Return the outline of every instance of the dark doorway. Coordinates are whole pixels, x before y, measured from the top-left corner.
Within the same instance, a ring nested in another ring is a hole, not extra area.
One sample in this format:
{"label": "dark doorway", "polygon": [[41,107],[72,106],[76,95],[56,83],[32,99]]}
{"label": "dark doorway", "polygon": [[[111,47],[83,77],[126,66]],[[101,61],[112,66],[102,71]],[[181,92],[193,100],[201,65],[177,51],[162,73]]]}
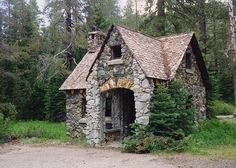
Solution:
{"label": "dark doorway", "polygon": [[104,109],[105,117],[104,121],[105,135],[106,141],[113,141],[122,139],[130,134],[131,130],[130,125],[131,124],[135,122],[135,106],[134,95],[133,91],[126,89],[112,89],[114,90],[110,90],[104,94],[105,98],[104,99],[104,105],[105,105]]}
{"label": "dark doorway", "polygon": [[135,106],[134,95],[133,91],[125,89],[122,90],[122,96],[123,108],[122,112],[123,110],[123,137],[125,137],[129,135],[131,130],[130,125],[131,124],[135,122]]}

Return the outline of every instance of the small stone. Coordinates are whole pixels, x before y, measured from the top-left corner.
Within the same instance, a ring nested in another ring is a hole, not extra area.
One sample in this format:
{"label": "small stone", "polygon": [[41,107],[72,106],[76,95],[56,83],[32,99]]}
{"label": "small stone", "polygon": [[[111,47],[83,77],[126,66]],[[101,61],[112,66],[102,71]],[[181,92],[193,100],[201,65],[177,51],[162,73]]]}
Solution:
{"label": "small stone", "polygon": [[146,79],[144,79],[142,83],[142,87],[144,88],[148,88],[149,86],[149,81]]}
{"label": "small stone", "polygon": [[135,105],[136,112],[141,112],[143,108],[147,107],[146,106],[146,103],[137,101],[136,100]]}
{"label": "small stone", "polygon": [[140,83],[139,79],[135,78],[134,79],[134,83],[135,85],[139,85]]}
{"label": "small stone", "polygon": [[138,123],[144,125],[148,125],[149,121],[149,116],[143,116],[136,119],[137,124]]}
{"label": "small stone", "polygon": [[151,95],[147,93],[143,93],[139,99],[139,101],[144,102],[149,102],[151,97]]}
{"label": "small stone", "polygon": [[144,80],[145,79],[145,75],[143,73],[138,76],[138,77],[140,80]]}

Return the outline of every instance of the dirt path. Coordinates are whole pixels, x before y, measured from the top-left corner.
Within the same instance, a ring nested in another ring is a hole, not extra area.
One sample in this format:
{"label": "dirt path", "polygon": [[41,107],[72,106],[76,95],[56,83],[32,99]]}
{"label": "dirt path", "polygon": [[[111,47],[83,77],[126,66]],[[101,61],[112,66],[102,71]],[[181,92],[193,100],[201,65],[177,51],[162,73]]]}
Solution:
{"label": "dirt path", "polygon": [[128,168],[191,168],[236,168],[236,161],[216,160],[202,159],[193,157],[180,155],[176,156],[166,156],[142,155],[122,153],[118,150],[98,149],[88,149],[80,148],[73,146],[42,146],[22,145],[24,146],[16,145],[8,145],[4,146],[0,146],[0,168],[121,168],[119,167]]}

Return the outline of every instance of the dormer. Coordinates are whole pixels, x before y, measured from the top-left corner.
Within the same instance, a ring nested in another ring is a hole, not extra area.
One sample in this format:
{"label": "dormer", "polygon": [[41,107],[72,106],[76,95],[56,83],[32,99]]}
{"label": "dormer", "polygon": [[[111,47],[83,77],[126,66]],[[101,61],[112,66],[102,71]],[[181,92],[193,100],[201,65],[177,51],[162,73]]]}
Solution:
{"label": "dormer", "polygon": [[104,33],[100,31],[92,31],[94,32],[89,32],[88,35],[88,52],[92,53],[98,51],[96,50],[100,48],[99,47],[103,44],[103,42],[106,36],[105,33]]}

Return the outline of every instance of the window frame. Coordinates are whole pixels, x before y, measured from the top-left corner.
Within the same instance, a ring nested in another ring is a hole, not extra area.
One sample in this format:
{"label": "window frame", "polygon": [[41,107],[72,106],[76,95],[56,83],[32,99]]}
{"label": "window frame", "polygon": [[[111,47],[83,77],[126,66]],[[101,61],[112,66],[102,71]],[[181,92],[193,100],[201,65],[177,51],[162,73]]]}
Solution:
{"label": "window frame", "polygon": [[122,55],[121,49],[121,45],[115,45],[110,47],[111,53],[111,60],[121,59]]}
{"label": "window frame", "polygon": [[[112,115],[112,97],[110,96],[108,97],[106,97],[105,100],[105,117],[111,117]],[[109,105],[109,109],[108,107]]]}
{"label": "window frame", "polygon": [[185,58],[186,56],[185,61],[186,65],[186,69],[190,69],[191,71],[192,67],[192,54],[190,53],[186,53]]}

